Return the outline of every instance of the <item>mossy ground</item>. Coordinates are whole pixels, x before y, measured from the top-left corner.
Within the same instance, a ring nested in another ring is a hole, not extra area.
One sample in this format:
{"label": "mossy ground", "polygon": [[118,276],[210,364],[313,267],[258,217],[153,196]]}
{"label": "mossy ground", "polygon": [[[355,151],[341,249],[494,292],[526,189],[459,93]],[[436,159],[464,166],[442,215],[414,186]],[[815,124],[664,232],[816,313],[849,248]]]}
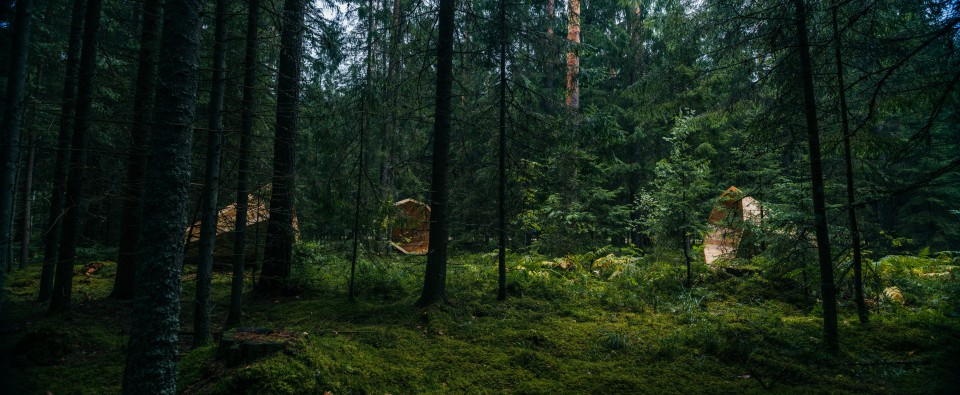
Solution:
{"label": "mossy ground", "polygon": [[[229,369],[215,360],[216,346],[188,351],[192,320],[193,277],[188,266],[183,285],[183,353],[180,363],[180,390],[186,393],[236,394],[363,393],[871,393],[957,393],[960,389],[960,322],[951,315],[957,311],[957,271],[954,263],[928,258],[902,258],[903,262],[888,262],[906,295],[906,305],[877,303],[868,325],[858,324],[849,305],[841,305],[841,353],[833,355],[823,352],[815,300],[806,304],[779,298],[776,284],[760,276],[722,277],[701,270],[692,288],[682,286],[683,273],[677,265],[651,259],[603,253],[550,260],[533,256],[510,255],[510,299],[496,301],[494,258],[490,255],[462,255],[451,260],[448,277],[449,304],[420,309],[413,307],[419,291],[423,259],[370,257],[358,269],[358,296],[355,302],[345,300],[348,261],[313,244],[299,246],[294,278],[299,291],[295,296],[272,297],[254,296],[246,301],[244,324],[308,334],[283,352],[257,362]],[[131,303],[108,299],[114,266],[108,263],[90,275],[77,274],[72,312],[63,316],[45,317],[45,306],[34,302],[39,270],[36,266],[9,276],[3,310],[5,325],[16,329],[1,336],[0,393],[102,394],[119,392]],[[213,323],[224,322],[229,294],[229,274],[215,274]],[[948,276],[923,276],[946,267]]]}

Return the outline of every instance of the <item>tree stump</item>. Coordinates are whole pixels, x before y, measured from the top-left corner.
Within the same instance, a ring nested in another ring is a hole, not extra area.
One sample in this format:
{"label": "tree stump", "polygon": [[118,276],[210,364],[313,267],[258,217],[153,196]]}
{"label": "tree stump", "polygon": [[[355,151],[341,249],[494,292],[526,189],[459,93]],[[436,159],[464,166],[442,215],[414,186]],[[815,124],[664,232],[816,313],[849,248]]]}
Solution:
{"label": "tree stump", "polygon": [[289,337],[282,334],[276,334],[271,329],[255,327],[253,328],[235,328],[224,332],[218,346],[217,359],[223,360],[228,368],[253,362],[283,350]]}

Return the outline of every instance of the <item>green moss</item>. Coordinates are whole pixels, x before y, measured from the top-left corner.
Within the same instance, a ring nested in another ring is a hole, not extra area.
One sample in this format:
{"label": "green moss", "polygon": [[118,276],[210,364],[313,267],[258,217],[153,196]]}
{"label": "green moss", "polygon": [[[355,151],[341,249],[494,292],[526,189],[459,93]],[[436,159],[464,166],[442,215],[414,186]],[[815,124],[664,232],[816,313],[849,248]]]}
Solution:
{"label": "green moss", "polygon": [[[454,256],[448,277],[451,304],[415,309],[423,263],[406,259],[362,261],[358,267],[358,300],[345,302],[344,280],[349,267],[345,259],[319,247],[300,246],[296,278],[302,292],[292,297],[247,299],[243,325],[307,333],[306,339],[271,357],[228,370],[216,358],[216,345],[190,351],[180,359],[179,389],[186,393],[236,394],[335,393],[683,393],[943,393],[959,387],[954,372],[960,369],[960,323],[944,315],[944,301],[952,301],[949,278],[916,275],[914,269],[939,270],[932,262],[911,260],[883,274],[902,282],[906,292],[938,298],[936,304],[916,300],[898,308],[875,310],[870,325],[860,326],[849,308],[842,309],[840,355],[822,353],[820,318],[805,307],[777,295],[775,283],[759,275],[725,278],[720,276],[691,289],[684,288],[677,265],[641,258],[621,259],[605,251],[566,258],[580,269],[559,269],[542,257],[510,256],[510,279],[516,293],[504,302],[495,300],[496,269],[489,255]],[[77,307],[69,316],[45,318],[43,305],[32,304],[37,269],[12,274],[5,313],[24,329],[0,340],[7,355],[29,355],[41,363],[6,360],[0,370],[2,393],[116,393],[121,380],[129,303],[109,300],[109,263],[90,276],[77,275]],[[214,323],[223,322],[229,296],[229,273],[215,273],[213,280]],[[191,301],[193,289],[189,269],[185,279],[183,301]],[[190,332],[192,309],[183,309],[183,332]],[[598,259],[616,273],[591,271]]]}
{"label": "green moss", "polygon": [[214,361],[217,346],[213,344],[193,350],[181,358],[178,365],[178,390],[182,391],[191,386],[195,388],[205,385],[211,377],[216,377],[222,375],[222,365]]}

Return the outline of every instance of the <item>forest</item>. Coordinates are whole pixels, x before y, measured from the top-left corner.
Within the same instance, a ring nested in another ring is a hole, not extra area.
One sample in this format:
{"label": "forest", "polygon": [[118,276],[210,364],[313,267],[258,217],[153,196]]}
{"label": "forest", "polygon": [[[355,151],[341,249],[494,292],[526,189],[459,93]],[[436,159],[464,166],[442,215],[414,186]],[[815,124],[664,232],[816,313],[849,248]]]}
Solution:
{"label": "forest", "polygon": [[710,394],[714,393],[949,394],[960,390],[960,145],[960,1],[946,0],[6,0],[0,8],[0,394],[328,394],[511,393]]}

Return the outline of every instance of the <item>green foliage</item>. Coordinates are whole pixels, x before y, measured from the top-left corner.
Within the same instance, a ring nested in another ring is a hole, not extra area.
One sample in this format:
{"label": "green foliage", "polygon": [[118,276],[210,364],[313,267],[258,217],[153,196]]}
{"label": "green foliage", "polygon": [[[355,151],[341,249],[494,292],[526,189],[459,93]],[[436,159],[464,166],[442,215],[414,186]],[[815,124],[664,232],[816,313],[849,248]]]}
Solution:
{"label": "green foliage", "polygon": [[871,285],[871,294],[875,297],[880,308],[895,311],[907,306],[924,306],[938,312],[948,314],[960,313],[960,260],[947,254],[939,254],[935,257],[896,255],[887,256],[868,265],[875,275],[873,282],[869,276],[866,284]]}
{"label": "green foliage", "polygon": [[657,163],[655,172],[656,176],[651,189],[644,191],[638,199],[636,209],[642,213],[640,222],[648,235],[660,246],[669,249],[675,249],[679,246],[683,246],[687,239],[697,237],[702,231],[705,215],[709,209],[707,203],[709,195],[714,192],[710,178],[710,160],[696,156],[689,140],[697,131],[697,120],[691,116],[681,114],[677,119],[670,135],[663,138],[671,147],[670,155]]}
{"label": "green foliage", "polygon": [[569,132],[550,136],[557,144],[549,148],[551,154],[539,162],[528,161],[522,169],[524,212],[519,214],[520,228],[535,232],[537,238],[532,247],[540,253],[551,255],[560,255],[581,253],[608,243],[628,231],[631,209],[626,199],[626,188],[618,182],[624,171],[625,164],[618,160],[607,160],[608,152],[625,140],[626,134],[609,113],[591,107],[576,124],[564,123],[557,126]]}

